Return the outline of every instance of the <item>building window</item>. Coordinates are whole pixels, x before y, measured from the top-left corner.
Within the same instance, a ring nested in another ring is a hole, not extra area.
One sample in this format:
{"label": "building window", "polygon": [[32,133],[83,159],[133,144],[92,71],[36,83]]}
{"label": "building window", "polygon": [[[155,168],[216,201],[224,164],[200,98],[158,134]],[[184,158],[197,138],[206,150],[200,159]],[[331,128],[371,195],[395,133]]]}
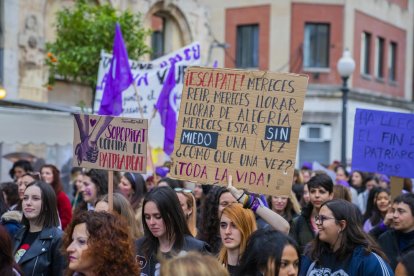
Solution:
{"label": "building window", "polygon": [[152,18],[152,29],[153,31],[151,35],[151,45],[152,49],[151,58],[155,59],[164,55],[165,49],[164,45],[165,43],[165,38],[164,33],[166,21],[164,17],[157,15],[153,15]]}
{"label": "building window", "polygon": [[361,74],[368,75],[371,73],[370,62],[371,50],[370,52],[371,46],[371,34],[366,32],[363,32],[361,36],[361,70]]}
{"label": "building window", "polygon": [[236,67],[241,68],[257,68],[259,63],[259,27],[258,23],[253,25],[241,25],[237,26],[236,51]]}
{"label": "building window", "polygon": [[393,42],[391,42],[389,48],[389,52],[388,56],[389,58],[388,67],[389,65],[388,70],[389,74],[388,74],[390,82],[391,81],[396,81],[396,68],[397,50],[397,43]]}
{"label": "building window", "polygon": [[164,52],[164,35],[162,31],[154,31],[151,36],[151,41],[152,51],[151,58],[154,59],[163,56]]}
{"label": "building window", "polygon": [[329,49],[330,39],[329,35],[330,31],[330,24],[306,23],[305,26],[304,49],[304,68],[329,68]]}
{"label": "building window", "polygon": [[376,77],[380,79],[383,79],[384,75],[384,47],[385,42],[384,38],[380,37],[377,37],[376,44]]}

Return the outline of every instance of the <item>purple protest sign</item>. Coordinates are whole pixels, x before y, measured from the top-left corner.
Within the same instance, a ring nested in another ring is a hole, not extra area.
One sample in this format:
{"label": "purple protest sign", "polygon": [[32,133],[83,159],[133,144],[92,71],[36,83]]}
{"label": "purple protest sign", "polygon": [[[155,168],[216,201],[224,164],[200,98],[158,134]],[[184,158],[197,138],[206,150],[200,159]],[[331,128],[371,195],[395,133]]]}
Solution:
{"label": "purple protest sign", "polygon": [[401,113],[361,109],[356,110],[355,122],[353,146],[352,169],[384,174],[391,176],[410,178],[414,177],[414,115]]}

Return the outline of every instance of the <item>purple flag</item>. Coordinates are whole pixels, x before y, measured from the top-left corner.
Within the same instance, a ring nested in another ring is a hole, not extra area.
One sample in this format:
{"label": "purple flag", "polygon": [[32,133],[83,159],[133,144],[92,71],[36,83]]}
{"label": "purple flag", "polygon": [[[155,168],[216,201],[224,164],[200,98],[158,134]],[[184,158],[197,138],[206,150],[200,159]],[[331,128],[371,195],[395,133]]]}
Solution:
{"label": "purple flag", "polygon": [[174,105],[174,95],[172,92],[176,84],[175,79],[175,63],[172,63],[168,73],[159,97],[155,106],[159,113],[161,118],[161,122],[165,129],[164,146],[164,152],[169,155],[173,152],[174,146],[174,141],[176,129],[176,112],[172,105]]}
{"label": "purple flag", "polygon": [[113,57],[111,61],[110,68],[106,79],[106,83],[99,111],[98,112],[99,115],[112,115],[119,116],[122,112],[122,92],[128,88],[134,81],[129,64],[127,51],[122,36],[121,29],[119,23],[116,23],[115,34],[113,48]]}

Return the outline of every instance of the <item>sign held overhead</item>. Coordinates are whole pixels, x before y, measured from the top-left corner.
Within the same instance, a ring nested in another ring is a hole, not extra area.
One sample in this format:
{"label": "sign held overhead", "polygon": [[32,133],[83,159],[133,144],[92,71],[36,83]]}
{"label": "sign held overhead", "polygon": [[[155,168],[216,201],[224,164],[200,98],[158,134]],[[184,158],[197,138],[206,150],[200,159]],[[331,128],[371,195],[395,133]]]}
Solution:
{"label": "sign held overhead", "polygon": [[290,195],[298,140],[308,80],[307,76],[294,74],[198,67],[189,67],[186,72],[173,154],[172,155],[173,164],[171,174],[175,178],[209,184],[227,184],[227,176],[232,175],[235,186],[254,192],[272,195]]}

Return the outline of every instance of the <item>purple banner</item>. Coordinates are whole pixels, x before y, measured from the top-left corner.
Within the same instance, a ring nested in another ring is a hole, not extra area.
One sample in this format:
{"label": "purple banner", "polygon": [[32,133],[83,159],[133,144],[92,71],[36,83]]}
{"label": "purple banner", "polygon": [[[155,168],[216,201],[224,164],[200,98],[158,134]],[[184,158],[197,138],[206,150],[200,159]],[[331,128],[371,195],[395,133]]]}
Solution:
{"label": "purple banner", "polygon": [[352,169],[370,172],[385,174],[389,176],[395,176],[409,178],[414,177],[414,115],[401,113],[361,109],[357,109],[356,112],[353,144]]}

